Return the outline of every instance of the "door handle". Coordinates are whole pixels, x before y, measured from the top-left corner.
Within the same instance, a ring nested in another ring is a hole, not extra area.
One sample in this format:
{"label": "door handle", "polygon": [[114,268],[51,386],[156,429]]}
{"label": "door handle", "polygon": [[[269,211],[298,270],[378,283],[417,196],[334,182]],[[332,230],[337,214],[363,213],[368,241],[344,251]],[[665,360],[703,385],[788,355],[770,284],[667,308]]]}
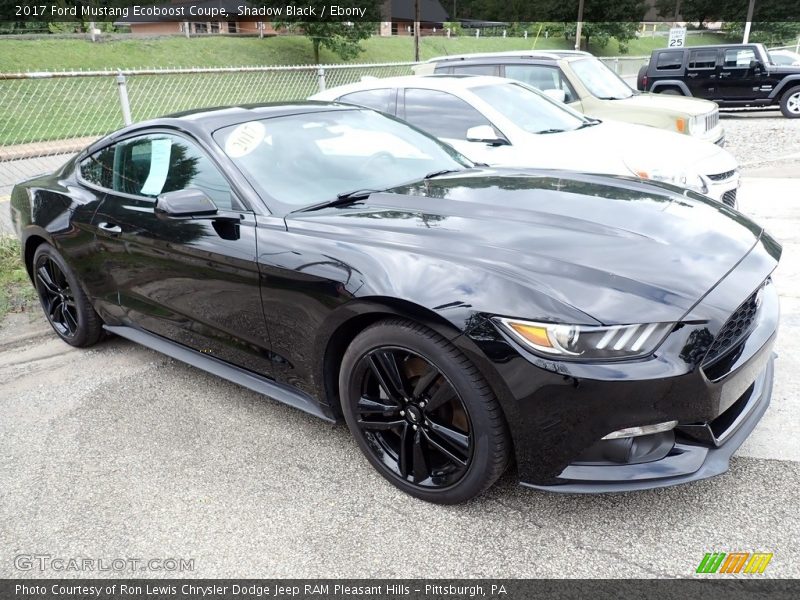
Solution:
{"label": "door handle", "polygon": [[102,222],[98,224],[98,228],[102,230],[107,233],[116,235],[117,234],[121,234],[122,230],[120,226],[110,223],[106,222]]}

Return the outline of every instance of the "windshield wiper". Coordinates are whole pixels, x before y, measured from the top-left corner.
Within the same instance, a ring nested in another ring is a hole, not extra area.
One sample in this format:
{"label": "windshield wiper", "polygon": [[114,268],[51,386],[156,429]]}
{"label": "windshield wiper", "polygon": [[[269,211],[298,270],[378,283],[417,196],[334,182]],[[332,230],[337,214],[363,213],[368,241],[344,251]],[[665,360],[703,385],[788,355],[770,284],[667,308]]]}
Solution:
{"label": "windshield wiper", "polygon": [[338,194],[336,199],[330,200],[315,204],[292,211],[294,213],[305,212],[309,212],[325,208],[345,205],[368,198],[373,193],[385,191],[377,189],[359,189],[352,191]]}
{"label": "windshield wiper", "polygon": [[464,169],[441,169],[443,170],[434,171],[424,176],[425,180],[434,178],[442,175],[459,172]]}
{"label": "windshield wiper", "polygon": [[542,130],[534,132],[537,134],[548,134],[565,132],[567,130],[560,128],[552,128],[548,129]]}

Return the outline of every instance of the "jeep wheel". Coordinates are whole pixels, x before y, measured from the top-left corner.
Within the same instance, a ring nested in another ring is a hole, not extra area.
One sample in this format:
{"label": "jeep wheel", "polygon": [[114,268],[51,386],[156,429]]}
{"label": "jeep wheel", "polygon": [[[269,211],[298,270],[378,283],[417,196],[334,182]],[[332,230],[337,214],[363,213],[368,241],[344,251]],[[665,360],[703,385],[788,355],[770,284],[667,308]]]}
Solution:
{"label": "jeep wheel", "polygon": [[658,93],[666,95],[683,95],[681,91],[676,88],[669,87],[671,88],[664,88],[657,90]]}
{"label": "jeep wheel", "polygon": [[795,86],[784,93],[781,99],[780,106],[782,114],[787,118],[800,118],[800,86]]}

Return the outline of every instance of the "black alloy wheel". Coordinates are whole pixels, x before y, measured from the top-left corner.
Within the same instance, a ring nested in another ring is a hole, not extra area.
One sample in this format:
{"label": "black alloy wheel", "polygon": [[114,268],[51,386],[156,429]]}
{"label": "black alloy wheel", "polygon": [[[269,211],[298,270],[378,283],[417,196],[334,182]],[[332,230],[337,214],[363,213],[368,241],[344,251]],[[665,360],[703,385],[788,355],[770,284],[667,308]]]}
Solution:
{"label": "black alloy wheel", "polygon": [[505,423],[498,403],[480,374],[458,350],[436,333],[408,321],[394,320],[372,326],[359,335],[345,354],[340,381],[345,417],[363,452],[384,477],[404,491],[426,500],[443,503],[461,502],[481,493],[497,479],[508,463],[509,447]]}
{"label": "black alloy wheel", "polygon": [[64,274],[49,256],[42,254],[36,264],[35,273],[37,290],[45,313],[50,323],[57,333],[64,338],[72,338],[76,335],[78,328],[78,318],[74,295]]}
{"label": "black alloy wheel", "polygon": [[71,271],[63,259],[51,245],[44,243],[37,248],[32,265],[32,276],[39,299],[47,320],[61,339],[73,346],[84,347],[92,345],[98,341],[102,335],[102,322],[84,294]]}
{"label": "black alloy wheel", "polygon": [[356,407],[358,426],[386,466],[403,479],[423,487],[442,488],[456,483],[465,473],[471,458],[473,443],[468,414],[458,393],[438,368],[415,352],[399,347],[380,347],[363,356],[357,368],[361,373],[361,394]]}

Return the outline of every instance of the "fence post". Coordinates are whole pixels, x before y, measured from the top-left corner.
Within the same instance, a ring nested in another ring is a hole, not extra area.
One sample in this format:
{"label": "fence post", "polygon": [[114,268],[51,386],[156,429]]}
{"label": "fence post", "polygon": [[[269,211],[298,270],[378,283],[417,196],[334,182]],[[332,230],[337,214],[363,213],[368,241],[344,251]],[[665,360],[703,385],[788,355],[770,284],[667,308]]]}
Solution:
{"label": "fence post", "polygon": [[130,107],[126,84],[126,78],[120,71],[116,78],[119,94],[121,107],[124,123],[126,126],[131,124],[132,122]]}
{"label": "fence post", "polygon": [[319,92],[322,92],[326,90],[325,71],[324,67],[319,67],[317,72],[318,78],[318,82]]}

